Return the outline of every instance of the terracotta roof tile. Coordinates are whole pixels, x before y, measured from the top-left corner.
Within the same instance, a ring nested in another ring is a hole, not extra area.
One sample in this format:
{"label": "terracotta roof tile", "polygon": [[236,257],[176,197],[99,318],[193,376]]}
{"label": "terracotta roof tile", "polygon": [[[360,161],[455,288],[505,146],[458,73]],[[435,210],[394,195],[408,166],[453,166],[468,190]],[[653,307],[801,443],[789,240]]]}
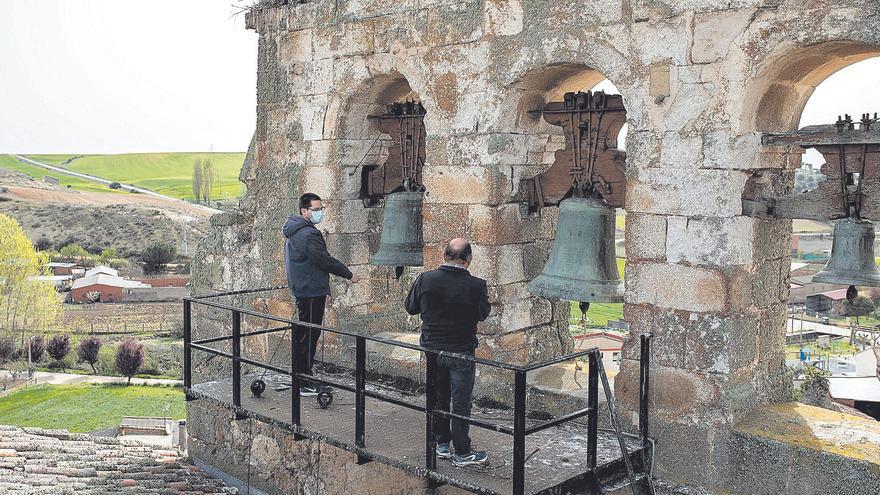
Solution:
{"label": "terracotta roof tile", "polygon": [[79,495],[142,494],[204,494],[237,493],[236,489],[229,487],[186,462],[176,451],[156,448],[134,441],[72,433],[62,430],[48,430],[0,425],[0,493],[21,494],[50,494],[67,493]]}

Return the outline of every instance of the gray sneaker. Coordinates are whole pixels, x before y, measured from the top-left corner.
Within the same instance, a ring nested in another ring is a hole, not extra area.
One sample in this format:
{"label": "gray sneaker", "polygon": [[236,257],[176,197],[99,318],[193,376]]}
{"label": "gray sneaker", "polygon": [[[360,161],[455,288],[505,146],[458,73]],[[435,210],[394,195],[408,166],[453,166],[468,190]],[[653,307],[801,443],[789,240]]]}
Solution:
{"label": "gray sneaker", "polygon": [[486,463],[488,460],[488,454],[484,451],[472,451],[469,454],[463,455],[454,454],[452,457],[453,464],[457,467],[463,467],[471,465],[477,465]]}
{"label": "gray sneaker", "polygon": [[450,459],[453,455],[451,451],[448,443],[438,443],[436,449],[436,453],[439,458],[444,459]]}

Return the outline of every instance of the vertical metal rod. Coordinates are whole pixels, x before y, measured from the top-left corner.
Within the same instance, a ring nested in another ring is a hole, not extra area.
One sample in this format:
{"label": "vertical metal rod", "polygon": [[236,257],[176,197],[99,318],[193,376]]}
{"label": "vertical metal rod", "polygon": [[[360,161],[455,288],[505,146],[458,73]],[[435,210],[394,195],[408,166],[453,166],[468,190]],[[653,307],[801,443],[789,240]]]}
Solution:
{"label": "vertical metal rod", "polygon": [[644,448],[648,446],[649,422],[648,411],[649,389],[649,366],[650,334],[641,334],[640,373],[639,422],[640,434]]}
{"label": "vertical metal rod", "polygon": [[[356,372],[355,411],[355,443],[357,447],[365,448],[365,394],[364,394],[366,382],[366,338],[357,335],[356,340]],[[368,460],[358,455],[358,462],[362,464]]]}
{"label": "vertical metal rod", "polygon": [[[428,470],[436,470],[436,441],[434,433],[434,422],[435,418],[434,413],[436,406],[436,375],[437,355],[433,353],[425,352],[426,366],[425,397],[426,424],[425,432],[425,449],[426,461],[425,465]],[[443,421],[448,421],[445,417]]]}
{"label": "vertical metal rod", "polygon": [[240,358],[241,346],[241,331],[240,327],[241,319],[241,313],[235,309],[232,313],[232,334],[233,388],[232,392],[233,404],[236,408],[241,408],[241,362]]}
{"label": "vertical metal rod", "polygon": [[587,433],[588,442],[587,457],[588,469],[595,470],[597,466],[598,403],[598,367],[596,363],[599,358],[598,351],[588,354],[588,404],[589,410],[588,414]]}
{"label": "vertical metal rod", "polygon": [[191,367],[191,343],[192,339],[191,334],[191,301],[187,300],[183,300],[183,333],[184,345],[183,370],[184,388],[188,389],[192,386]]}
{"label": "vertical metal rod", "polygon": [[634,472],[628,449],[622,433],[622,429],[618,418],[613,395],[604,368],[601,358],[597,358],[596,363],[602,383],[610,415],[611,424],[616,434],[618,442],[625,465],[632,493],[635,495],[640,495],[641,490],[636,481]]}
{"label": "vertical metal rod", "polygon": [[514,495],[523,495],[525,492],[525,466],[526,392],[526,371],[515,371],[514,380],[514,410],[513,433],[513,479],[512,486]]}
{"label": "vertical metal rod", "polygon": [[291,340],[291,424],[297,426],[301,424],[300,380],[297,375],[298,358],[300,354],[300,350],[301,344],[300,340],[301,328],[297,323],[291,322],[292,327]]}

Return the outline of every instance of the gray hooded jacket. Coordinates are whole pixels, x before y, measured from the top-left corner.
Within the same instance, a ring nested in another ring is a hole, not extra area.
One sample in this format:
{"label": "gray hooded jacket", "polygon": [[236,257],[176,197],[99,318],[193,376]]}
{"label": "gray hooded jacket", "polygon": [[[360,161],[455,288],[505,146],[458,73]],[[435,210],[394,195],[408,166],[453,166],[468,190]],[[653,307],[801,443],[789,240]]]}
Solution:
{"label": "gray hooded jacket", "polygon": [[293,215],[288,218],[283,227],[283,233],[286,238],[284,256],[286,276],[289,288],[294,296],[298,298],[323,296],[330,295],[329,274],[333,274],[346,279],[352,279],[352,272],[341,262],[329,254],[322,234],[312,222],[300,216]]}

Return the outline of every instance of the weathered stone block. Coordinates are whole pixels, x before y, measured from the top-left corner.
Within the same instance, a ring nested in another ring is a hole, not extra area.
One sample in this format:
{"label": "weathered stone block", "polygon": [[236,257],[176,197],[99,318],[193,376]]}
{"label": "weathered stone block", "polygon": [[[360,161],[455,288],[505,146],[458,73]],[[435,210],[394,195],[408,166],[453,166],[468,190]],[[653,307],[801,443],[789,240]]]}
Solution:
{"label": "weathered stone block", "polygon": [[660,166],[666,168],[682,168],[689,169],[700,168],[703,164],[703,139],[699,136],[683,136],[676,133],[667,133],[662,142],[662,146],[660,158]]}
{"label": "weathered stone block", "polygon": [[754,9],[742,9],[723,12],[717,12],[698,14],[694,17],[693,45],[691,51],[691,58],[694,63],[710,63],[724,59],[727,55],[731,45],[751,20],[754,13]]}
{"label": "weathered stone block", "polygon": [[740,215],[742,211],[742,195],[747,177],[745,173],[734,171],[709,170],[661,169],[642,169],[637,178],[629,179],[626,201],[626,209],[628,213],[649,213],[688,216],[707,216],[726,217]]}
{"label": "weathered stone block", "polygon": [[444,244],[455,237],[471,237],[468,221],[468,205],[455,204],[425,203],[423,207],[423,238],[426,243]]}
{"label": "weathered stone block", "polygon": [[628,259],[643,260],[655,260],[660,261],[664,259],[666,255],[667,229],[667,217],[660,215],[653,215],[637,213],[627,213],[626,220],[625,250]]}
{"label": "weathered stone block", "polygon": [[753,233],[756,220],[750,217],[712,218],[707,217],[697,218],[670,216],[667,220],[666,257],[667,262],[686,262],[704,265],[725,266],[747,264],[753,260]]}
{"label": "weathered stone block", "polygon": [[493,168],[478,166],[426,166],[423,173],[423,180],[427,189],[426,201],[430,203],[473,204],[497,204],[503,201],[510,188],[508,178]]}
{"label": "weathered stone block", "polygon": [[[473,205],[468,208],[468,234],[474,242],[485,245],[495,245],[521,243],[540,238],[546,238],[545,220],[543,215],[523,216],[519,204],[504,204],[496,207],[481,205]],[[553,216],[548,210],[547,216]]]}
{"label": "weathered stone block", "polygon": [[502,285],[520,282],[527,280],[523,263],[527,261],[524,250],[526,245],[520,244],[493,246],[486,246],[472,243],[473,253],[473,260],[469,269],[473,275],[493,282]]}
{"label": "weathered stone block", "polygon": [[645,303],[667,308],[698,312],[718,312],[726,310],[727,281],[720,271],[681,265],[647,262],[629,262],[626,268],[626,302],[637,304]]}

